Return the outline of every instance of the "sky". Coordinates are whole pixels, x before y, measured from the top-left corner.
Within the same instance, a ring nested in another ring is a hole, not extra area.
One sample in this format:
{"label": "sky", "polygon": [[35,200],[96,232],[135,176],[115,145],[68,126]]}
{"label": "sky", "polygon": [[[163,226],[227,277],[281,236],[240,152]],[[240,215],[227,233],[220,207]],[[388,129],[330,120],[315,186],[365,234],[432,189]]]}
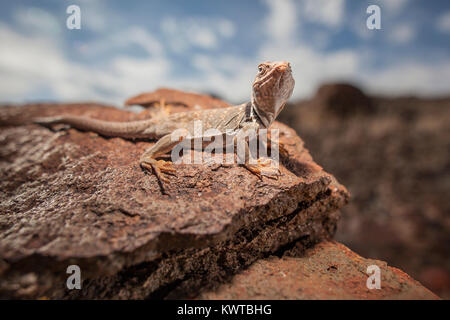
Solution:
{"label": "sky", "polygon": [[[252,82],[257,72],[258,63],[268,60],[286,60],[291,63],[296,84],[293,99],[311,98],[321,83],[340,81],[351,82],[371,93],[389,95],[412,95],[429,96],[450,94],[450,1],[400,0],[273,0],[231,0],[225,1],[175,0],[169,1],[67,0],[27,1],[20,0],[0,2],[0,102],[63,101],[95,101],[122,106],[125,99],[139,93],[166,87],[215,94],[232,103],[249,101]],[[365,22],[370,15],[366,11],[369,5],[379,5],[381,14],[381,30],[369,30]],[[81,29],[67,29],[66,22],[69,15],[66,11],[69,5],[78,5],[81,13]]]}

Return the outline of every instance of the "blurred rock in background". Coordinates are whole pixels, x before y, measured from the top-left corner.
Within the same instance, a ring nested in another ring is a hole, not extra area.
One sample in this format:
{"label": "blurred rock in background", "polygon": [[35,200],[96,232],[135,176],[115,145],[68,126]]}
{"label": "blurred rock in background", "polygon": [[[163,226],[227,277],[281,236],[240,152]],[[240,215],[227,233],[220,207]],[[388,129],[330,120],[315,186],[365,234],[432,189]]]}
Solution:
{"label": "blurred rock in background", "polygon": [[411,97],[400,97],[396,98],[368,96],[359,89],[348,84],[329,84],[321,86],[313,99],[288,105],[278,119],[294,128],[304,140],[313,157],[347,187],[353,196],[350,203],[342,209],[342,218],[339,224],[336,239],[365,257],[384,260],[410,274],[443,298],[450,298],[450,261],[449,257],[450,239],[450,97],[427,99]]}

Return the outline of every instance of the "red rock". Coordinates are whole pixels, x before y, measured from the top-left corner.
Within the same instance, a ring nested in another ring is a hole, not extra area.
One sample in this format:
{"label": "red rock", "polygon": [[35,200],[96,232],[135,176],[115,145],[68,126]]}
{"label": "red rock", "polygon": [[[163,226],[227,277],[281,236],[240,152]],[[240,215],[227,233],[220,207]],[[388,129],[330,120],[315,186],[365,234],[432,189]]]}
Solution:
{"label": "red rock", "polygon": [[[440,299],[437,296],[399,269],[388,266],[386,262],[363,258],[343,245],[336,242],[329,242],[325,241],[307,250],[303,256],[299,257],[286,255],[280,258],[275,256],[257,261],[246,270],[234,276],[231,282],[221,285],[218,289],[202,293],[197,298],[202,299],[295,299]],[[367,269],[369,265],[377,265],[381,271],[381,289],[367,289],[366,282],[368,278]]]}
{"label": "red rock", "polygon": [[316,107],[324,107],[324,112],[345,117],[346,116],[350,116],[362,113],[362,114],[372,112],[373,108],[371,99],[363,92],[358,88],[349,84],[327,84],[320,86],[313,101],[317,104]]}
{"label": "red rock", "polygon": [[140,105],[146,107],[148,107],[161,102],[161,100],[164,100],[166,104],[175,105],[182,105],[188,108],[193,108],[196,106],[205,109],[224,107],[230,106],[229,104],[219,99],[206,95],[165,88],[161,88],[153,92],[142,93],[136,96],[132,97],[125,101],[125,106],[136,105]]}

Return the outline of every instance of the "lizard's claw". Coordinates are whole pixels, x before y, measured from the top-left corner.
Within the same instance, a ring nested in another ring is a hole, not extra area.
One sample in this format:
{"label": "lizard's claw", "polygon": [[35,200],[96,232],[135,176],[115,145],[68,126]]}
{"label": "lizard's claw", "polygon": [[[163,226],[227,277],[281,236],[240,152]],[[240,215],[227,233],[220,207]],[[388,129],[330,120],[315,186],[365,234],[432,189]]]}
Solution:
{"label": "lizard's claw", "polygon": [[176,171],[173,167],[171,162],[163,161],[165,160],[161,160],[147,159],[149,160],[145,160],[141,161],[141,166],[146,169],[153,172],[160,181],[168,184],[169,180],[165,174],[174,175]]}
{"label": "lizard's claw", "polygon": [[276,181],[280,175],[281,177],[281,172],[278,167],[272,165],[272,160],[268,159],[263,159],[261,158],[257,160],[257,164],[246,164],[245,166],[251,173],[255,174],[258,178],[262,180],[262,176],[265,176],[272,179],[276,179]]}

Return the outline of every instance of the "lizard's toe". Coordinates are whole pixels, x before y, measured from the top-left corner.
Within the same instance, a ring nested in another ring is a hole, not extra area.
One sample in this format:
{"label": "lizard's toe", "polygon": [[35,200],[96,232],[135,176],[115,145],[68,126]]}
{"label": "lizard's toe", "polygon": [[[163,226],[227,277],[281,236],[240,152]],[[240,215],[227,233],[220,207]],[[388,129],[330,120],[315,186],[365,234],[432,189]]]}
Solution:
{"label": "lizard's toe", "polygon": [[271,159],[259,158],[257,161],[257,165],[263,167],[270,167],[272,165],[272,161]]}
{"label": "lizard's toe", "polygon": [[153,172],[160,182],[164,182],[166,183],[170,182],[170,179],[166,176],[167,174],[171,175],[175,175],[176,170],[173,167],[171,162],[167,162],[163,160],[145,159],[146,160],[141,160],[141,166],[145,169],[150,171]]}
{"label": "lizard's toe", "polygon": [[259,166],[255,165],[246,165],[245,167],[252,173],[257,176],[260,180],[262,180],[261,169]]}
{"label": "lizard's toe", "polygon": [[271,159],[265,159],[262,158],[258,159],[256,164],[250,164],[246,165],[246,168],[261,179],[263,175],[269,178],[277,180],[280,175],[281,177],[281,172],[278,166],[273,165],[273,163]]}
{"label": "lizard's toe", "polygon": [[140,164],[142,168],[143,168],[151,172],[153,171],[153,169],[151,165],[151,164],[145,162],[141,162]]}
{"label": "lizard's toe", "polygon": [[172,163],[173,162],[163,161],[165,160],[160,160],[156,162],[157,166],[160,170],[162,172],[166,173],[170,173],[174,174],[176,171],[175,167],[174,169]]}

